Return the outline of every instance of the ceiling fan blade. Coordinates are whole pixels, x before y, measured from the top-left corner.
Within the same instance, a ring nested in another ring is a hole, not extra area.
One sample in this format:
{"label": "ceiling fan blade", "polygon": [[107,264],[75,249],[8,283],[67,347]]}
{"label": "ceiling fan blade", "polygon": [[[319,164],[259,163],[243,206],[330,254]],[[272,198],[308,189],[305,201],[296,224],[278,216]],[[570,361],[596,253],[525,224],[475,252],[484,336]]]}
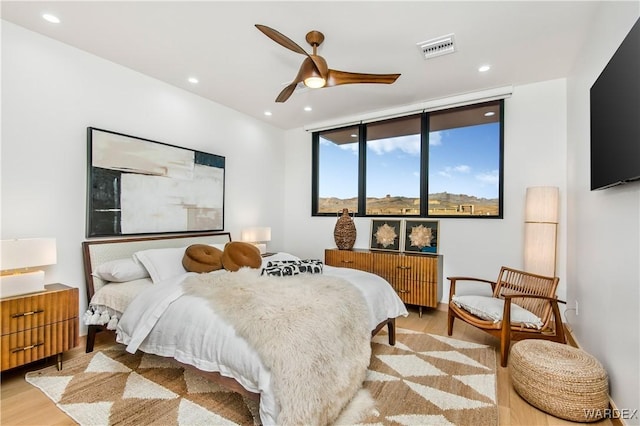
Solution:
{"label": "ceiling fan blade", "polygon": [[256,24],[256,28],[258,29],[268,37],[277,43],[286,48],[302,55],[309,56],[309,54],[301,47],[293,41],[287,37],[276,30],[271,28],[264,25]]}
{"label": "ceiling fan blade", "polygon": [[326,87],[328,87],[346,84],[372,83],[377,84],[393,84],[401,74],[377,74],[353,73],[330,69],[328,72]]}
{"label": "ceiling fan blade", "polygon": [[284,88],[280,93],[276,99],[276,102],[281,103],[285,102],[293,93],[296,87],[298,82],[294,81]]}
{"label": "ceiling fan blade", "polygon": [[292,51],[306,56],[311,59],[318,73],[323,76],[327,73],[328,70],[325,62],[318,56],[314,55],[310,55],[301,47],[293,41],[281,33],[276,30],[261,24],[254,24],[258,29],[275,42]]}

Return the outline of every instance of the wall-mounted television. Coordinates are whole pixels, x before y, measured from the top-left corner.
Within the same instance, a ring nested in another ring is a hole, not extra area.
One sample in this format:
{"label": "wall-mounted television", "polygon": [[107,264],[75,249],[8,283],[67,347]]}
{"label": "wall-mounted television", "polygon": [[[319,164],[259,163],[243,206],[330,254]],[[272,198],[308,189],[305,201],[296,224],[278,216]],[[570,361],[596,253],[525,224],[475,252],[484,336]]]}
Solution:
{"label": "wall-mounted television", "polygon": [[629,182],[640,180],[640,18],[634,25],[591,88],[590,93],[590,118],[591,190],[602,189]]}

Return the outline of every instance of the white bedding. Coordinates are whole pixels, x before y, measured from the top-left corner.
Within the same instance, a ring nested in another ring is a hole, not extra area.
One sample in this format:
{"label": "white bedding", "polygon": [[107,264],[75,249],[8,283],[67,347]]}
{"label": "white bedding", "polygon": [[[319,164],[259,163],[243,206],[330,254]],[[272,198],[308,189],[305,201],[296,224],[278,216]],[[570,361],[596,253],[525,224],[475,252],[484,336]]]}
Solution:
{"label": "white bedding", "polygon": [[[131,302],[119,322],[117,328],[117,341],[127,345],[127,351],[133,353],[137,350],[162,356],[172,357],[183,363],[192,365],[203,371],[216,371],[225,376],[234,378],[247,390],[260,394],[260,416],[264,425],[275,424],[279,409],[271,388],[271,376],[253,349],[239,336],[235,333],[234,329],[214,312],[206,300],[190,295],[184,295],[181,283],[193,273],[186,273],[176,277],[163,281],[144,291]],[[388,318],[408,315],[406,308],[390,285],[378,275],[352,269],[324,266],[324,274],[343,278],[358,288],[367,302],[369,313],[369,325],[371,330]],[[231,273],[223,270],[212,273]]]}
{"label": "white bedding", "polygon": [[110,330],[115,330],[118,321],[127,307],[136,296],[144,290],[154,285],[150,278],[144,278],[120,283],[113,282],[100,288],[93,296],[90,301],[89,309],[85,312],[83,320],[86,325],[104,325]]}

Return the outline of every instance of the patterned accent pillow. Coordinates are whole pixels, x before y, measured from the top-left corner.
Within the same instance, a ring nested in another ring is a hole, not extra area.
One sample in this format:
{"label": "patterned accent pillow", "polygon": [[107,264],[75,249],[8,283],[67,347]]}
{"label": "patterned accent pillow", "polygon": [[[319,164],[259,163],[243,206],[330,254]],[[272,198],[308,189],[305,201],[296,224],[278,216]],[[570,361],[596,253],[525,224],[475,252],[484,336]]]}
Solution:
{"label": "patterned accent pillow", "polygon": [[323,262],[315,259],[307,259],[305,260],[297,260],[269,261],[262,271],[261,275],[278,276],[290,276],[304,273],[317,274],[322,273],[323,267]]}

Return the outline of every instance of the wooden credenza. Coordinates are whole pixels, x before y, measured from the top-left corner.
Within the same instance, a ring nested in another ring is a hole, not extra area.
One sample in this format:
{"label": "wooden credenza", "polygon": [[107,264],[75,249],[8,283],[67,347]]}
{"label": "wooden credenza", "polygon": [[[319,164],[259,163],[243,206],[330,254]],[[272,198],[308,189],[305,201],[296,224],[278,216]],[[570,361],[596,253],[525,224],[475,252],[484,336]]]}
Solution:
{"label": "wooden credenza", "polygon": [[426,255],[422,254],[416,255],[401,253],[374,251],[363,249],[341,250],[337,249],[325,249],[325,264],[331,266],[352,268],[374,273],[386,279],[393,287],[405,304],[418,305],[420,317],[422,314],[422,307],[436,308],[442,295],[442,255]]}
{"label": "wooden credenza", "polygon": [[79,304],[79,296],[78,289],[61,284],[48,284],[44,292],[23,295],[6,298],[0,301],[1,357],[1,371],[16,367],[51,356],[56,355],[58,370],[62,365],[62,353],[76,346],[78,342],[79,326],[78,308]]}

